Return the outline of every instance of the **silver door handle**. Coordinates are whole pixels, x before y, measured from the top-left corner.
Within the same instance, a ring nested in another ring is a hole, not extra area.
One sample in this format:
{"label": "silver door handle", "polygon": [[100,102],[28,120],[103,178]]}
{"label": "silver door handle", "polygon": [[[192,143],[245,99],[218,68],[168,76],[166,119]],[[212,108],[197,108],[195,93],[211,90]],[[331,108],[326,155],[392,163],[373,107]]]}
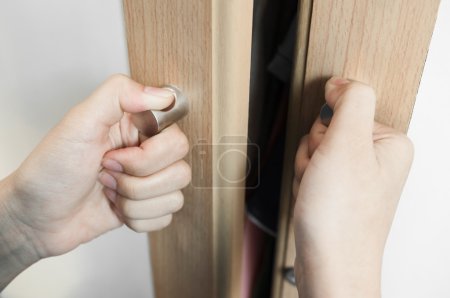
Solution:
{"label": "silver door handle", "polygon": [[293,267],[288,267],[283,269],[283,275],[285,279],[286,280],[291,284],[295,286],[296,285],[296,281],[295,272]]}
{"label": "silver door handle", "polygon": [[181,91],[180,89],[172,85],[166,85],[162,87],[172,92],[175,98],[173,102],[170,106],[163,110],[158,111],[150,110],[134,114],[131,115],[131,120],[136,127],[138,128],[139,132],[148,137],[153,136],[157,134],[165,128],[179,120],[183,118],[187,114],[189,110],[189,106],[187,98]]}

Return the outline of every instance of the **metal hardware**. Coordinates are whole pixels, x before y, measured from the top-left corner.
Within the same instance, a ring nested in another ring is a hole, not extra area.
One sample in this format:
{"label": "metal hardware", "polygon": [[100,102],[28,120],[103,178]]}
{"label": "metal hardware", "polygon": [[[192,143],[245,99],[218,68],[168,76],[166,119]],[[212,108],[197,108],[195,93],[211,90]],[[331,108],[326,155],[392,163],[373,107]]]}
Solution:
{"label": "metal hardware", "polygon": [[285,279],[286,280],[291,284],[295,286],[296,286],[296,281],[294,268],[292,267],[288,267],[283,269],[283,275]]}
{"label": "metal hardware", "polygon": [[133,114],[131,116],[131,120],[138,129],[142,134],[148,137],[154,136],[173,123],[181,119],[188,113],[189,107],[188,101],[186,97],[179,88],[171,85],[166,85],[161,87],[173,92],[175,98],[173,103],[167,108],[163,110],[158,111],[154,110],[150,110],[139,113]]}
{"label": "metal hardware", "polygon": [[320,118],[323,125],[328,126],[329,126],[330,123],[333,116],[333,110],[326,104],[324,104],[321,109],[320,112]]}

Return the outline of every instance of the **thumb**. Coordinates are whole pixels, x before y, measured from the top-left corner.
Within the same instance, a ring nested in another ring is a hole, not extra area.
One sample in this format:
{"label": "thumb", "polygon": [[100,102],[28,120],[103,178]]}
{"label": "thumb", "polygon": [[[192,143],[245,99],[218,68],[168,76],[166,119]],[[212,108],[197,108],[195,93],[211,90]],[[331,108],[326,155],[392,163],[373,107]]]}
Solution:
{"label": "thumb", "polygon": [[148,110],[161,110],[169,106],[174,101],[174,94],[170,91],[162,88],[146,87],[136,82],[124,75],[116,74],[107,79],[98,89],[83,102],[85,114],[96,124],[102,124],[109,127],[118,122],[122,117],[124,112],[133,113],[137,113]]}
{"label": "thumb", "polygon": [[327,134],[331,135],[336,138],[342,138],[347,139],[348,136],[366,138],[372,140],[376,100],[375,92],[371,87],[362,83],[336,77],[332,77],[325,85],[325,98],[327,103],[333,110],[333,116],[330,124],[328,128]]}

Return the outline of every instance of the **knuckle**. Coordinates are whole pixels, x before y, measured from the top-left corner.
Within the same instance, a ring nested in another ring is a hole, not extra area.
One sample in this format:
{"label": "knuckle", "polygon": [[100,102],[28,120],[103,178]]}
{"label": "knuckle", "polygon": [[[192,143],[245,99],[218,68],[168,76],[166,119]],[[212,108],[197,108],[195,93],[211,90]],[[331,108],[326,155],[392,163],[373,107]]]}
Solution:
{"label": "knuckle", "polygon": [[109,89],[114,90],[115,94],[119,99],[126,95],[132,85],[131,83],[132,81],[129,77],[123,74],[117,73],[112,75],[107,79],[106,84],[107,85]]}
{"label": "knuckle", "polygon": [[187,137],[183,132],[178,126],[174,126],[174,128],[169,132],[172,134],[171,139],[175,141],[171,145],[176,149],[177,155],[183,157],[187,155],[189,151],[190,147],[189,142]]}
{"label": "knuckle", "polygon": [[172,222],[172,218],[173,218],[172,214],[168,214],[170,215],[164,215],[166,216],[162,217],[157,226],[157,229],[162,229],[168,226]]}
{"label": "knuckle", "polygon": [[141,233],[148,232],[148,230],[145,226],[141,221],[133,220],[129,220],[131,221],[127,221],[126,224],[129,228],[138,233]]}
{"label": "knuckle", "polygon": [[165,227],[169,226],[172,220],[172,215],[170,214],[171,215],[166,215],[157,219],[152,220],[151,223],[150,227],[147,227],[146,231],[156,231],[164,229]]}
{"label": "knuckle", "polygon": [[182,192],[180,191],[178,191],[174,193],[174,196],[172,204],[171,209],[172,212],[176,212],[180,210],[183,207],[184,203],[184,196]]}
{"label": "knuckle", "polygon": [[179,132],[178,143],[178,147],[180,151],[180,153],[183,157],[187,155],[189,151],[190,148],[188,139],[186,135],[180,130]]}
{"label": "knuckle", "polygon": [[128,76],[125,75],[120,73],[118,73],[111,75],[107,80],[107,82],[114,85],[118,84],[119,85],[125,84],[130,80]]}
{"label": "knuckle", "polygon": [[120,179],[118,179],[118,188],[123,195],[129,198],[136,199],[138,199],[138,192],[137,187],[135,183],[131,183],[131,181],[126,181],[125,177]]}
{"label": "knuckle", "polygon": [[192,173],[190,165],[185,161],[184,160],[180,160],[182,161],[178,162],[176,171],[179,176],[180,180],[180,187],[183,188],[187,186],[190,182],[192,177]]}
{"label": "knuckle", "polygon": [[147,232],[160,230],[166,227],[171,223],[172,219],[172,215],[166,215],[162,217],[157,219],[149,220],[127,220],[125,223],[129,228],[138,233],[143,233]]}
{"label": "knuckle", "polygon": [[134,202],[128,199],[122,198],[119,202],[119,207],[123,215],[128,218],[133,218],[135,214]]}
{"label": "knuckle", "polygon": [[121,82],[129,80],[128,76],[123,74],[124,73],[116,73],[109,76],[108,80],[111,81],[121,81]]}
{"label": "knuckle", "polygon": [[[125,153],[127,154],[124,154],[120,155],[117,159],[123,167],[124,171],[124,173],[130,174],[134,172],[136,167],[134,160],[136,157],[132,154],[128,152]],[[120,179],[122,177],[120,177],[117,183],[124,183],[123,179]]]}
{"label": "knuckle", "polygon": [[400,134],[397,136],[397,140],[399,143],[400,147],[404,154],[408,159],[408,160],[412,160],[412,159],[414,155],[414,145],[412,141],[409,137],[404,134]]}
{"label": "knuckle", "polygon": [[151,145],[145,148],[145,153],[147,156],[151,156],[160,157],[168,153],[166,153],[168,149],[171,150],[169,142],[165,142],[164,140],[157,138],[155,138],[155,139],[151,141]]}
{"label": "knuckle", "polygon": [[[144,177],[148,175],[148,171],[147,169],[148,167],[145,162],[142,162],[138,163],[130,164],[127,169],[127,171],[133,175],[140,177]],[[130,197],[133,199],[136,193],[136,188],[132,186],[128,185],[127,188],[130,193]]]}
{"label": "knuckle", "polygon": [[359,82],[354,81],[346,85],[343,91],[343,97],[351,97],[369,99],[375,101],[376,99],[376,94],[374,89],[370,86],[360,82]]}

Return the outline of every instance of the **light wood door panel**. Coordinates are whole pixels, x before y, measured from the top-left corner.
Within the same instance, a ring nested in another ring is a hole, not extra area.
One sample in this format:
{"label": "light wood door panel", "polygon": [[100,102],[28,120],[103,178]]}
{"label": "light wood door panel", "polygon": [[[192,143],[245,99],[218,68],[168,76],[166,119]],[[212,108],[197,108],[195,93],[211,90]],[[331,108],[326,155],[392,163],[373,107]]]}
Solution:
{"label": "light wood door panel", "polygon": [[225,136],[247,136],[252,10],[252,0],[199,0],[195,1],[175,0],[125,0],[124,4],[131,74],[134,79],[144,84],[156,86],[171,83],[182,89],[190,101],[190,114],[179,123],[194,149],[201,145],[201,150],[192,150],[187,161],[192,165],[193,183],[185,191],[185,206],[174,218],[170,227],[150,235],[152,265],[156,297],[170,298],[175,297],[238,297],[240,292],[240,276],[244,210],[244,181],[229,188],[225,178],[245,175],[247,161],[234,157],[232,166],[222,167],[219,174],[217,167],[221,154],[230,150],[246,151],[241,144],[226,143],[215,145]]}
{"label": "light wood door panel", "polygon": [[374,87],[378,97],[376,115],[376,120],[406,132],[408,127],[439,5],[439,0],[424,1],[420,0],[401,1],[393,0],[300,0],[297,60],[295,69],[289,114],[283,183],[281,194],[280,219],[273,287],[273,297],[296,297],[295,288],[282,279],[282,269],[286,266],[293,266],[295,253],[292,229],[290,222],[292,207],[291,185],[295,152],[300,137],[308,132],[324,101],[324,84],[328,78],[334,75],[346,77],[364,82]]}

